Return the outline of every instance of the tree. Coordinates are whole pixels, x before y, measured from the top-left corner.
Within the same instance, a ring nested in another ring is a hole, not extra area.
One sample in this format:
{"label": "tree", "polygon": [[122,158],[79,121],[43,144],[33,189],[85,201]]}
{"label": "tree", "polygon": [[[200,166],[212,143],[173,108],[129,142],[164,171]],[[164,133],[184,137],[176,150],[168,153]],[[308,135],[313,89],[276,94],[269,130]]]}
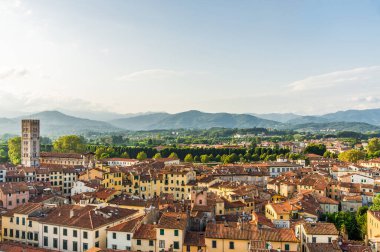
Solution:
{"label": "tree", "polygon": [[357,161],[365,159],[366,155],[364,151],[357,150],[353,149],[346,151],[339,154],[338,159],[344,162],[349,162],[356,163]]}
{"label": "tree", "polygon": [[200,158],[197,154],[194,158],[194,162],[201,162]]}
{"label": "tree", "polygon": [[174,152],[172,152],[169,156],[169,158],[178,159],[178,155]]}
{"label": "tree", "polygon": [[322,156],[326,151],[326,146],[323,144],[319,143],[319,144],[316,143],[312,143],[310,144],[306,147],[304,151],[305,153],[309,153],[316,154]]}
{"label": "tree", "polygon": [[377,152],[380,151],[380,139],[378,138],[373,138],[369,140],[367,150],[368,148],[368,154],[371,155],[372,155]]}
{"label": "tree", "polygon": [[201,157],[201,162],[204,163],[208,163],[209,161],[209,156],[207,155],[201,155],[200,159]]}
{"label": "tree", "polygon": [[17,165],[21,163],[21,137],[13,137],[15,138],[10,138],[8,141],[8,155],[10,160],[12,164]]}
{"label": "tree", "polygon": [[124,152],[121,154],[121,158],[130,158],[129,154],[127,153],[129,152]]}
{"label": "tree", "polygon": [[373,203],[371,207],[370,206],[370,210],[375,211],[380,211],[380,196],[379,194],[377,195],[373,198]]}
{"label": "tree", "polygon": [[75,135],[69,135],[65,136],[62,136],[58,138],[58,139],[54,141],[53,146],[54,151],[64,153],[82,153],[86,151],[86,145],[85,140],[83,137]]}
{"label": "tree", "polygon": [[162,158],[161,154],[159,152],[155,154],[153,158],[155,159],[159,159]]}
{"label": "tree", "polygon": [[368,206],[361,206],[363,207],[359,207],[359,209],[358,209],[355,217],[358,225],[358,227],[361,233],[361,238],[364,239],[367,232],[367,216]]}
{"label": "tree", "polygon": [[190,154],[190,153],[186,155],[184,159],[185,163],[186,162],[192,163],[194,160],[192,154]]}
{"label": "tree", "polygon": [[337,158],[337,155],[335,153],[328,151],[326,151],[323,155],[324,158]]}
{"label": "tree", "polygon": [[8,159],[8,155],[5,149],[6,148],[0,148],[0,162],[6,162]]}
{"label": "tree", "polygon": [[137,159],[140,161],[147,159],[147,154],[143,151],[139,152],[137,155]]}

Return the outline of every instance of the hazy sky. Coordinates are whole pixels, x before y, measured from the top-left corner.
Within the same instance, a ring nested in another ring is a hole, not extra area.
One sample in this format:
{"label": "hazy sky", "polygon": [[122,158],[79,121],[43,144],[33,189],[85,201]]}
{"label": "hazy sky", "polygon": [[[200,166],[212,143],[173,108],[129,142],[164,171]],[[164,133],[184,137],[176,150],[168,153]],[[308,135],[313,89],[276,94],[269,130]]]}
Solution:
{"label": "hazy sky", "polygon": [[1,0],[0,5],[0,116],[9,116],[15,113],[57,109],[103,111],[126,113],[149,111],[177,112],[194,109],[210,112],[230,112],[243,113],[294,112],[304,114],[317,114],[351,108],[380,108],[380,1],[350,0],[302,1],[250,1],[193,0],[189,1],[167,0],[158,1],[74,0],[55,0],[11,1]]}

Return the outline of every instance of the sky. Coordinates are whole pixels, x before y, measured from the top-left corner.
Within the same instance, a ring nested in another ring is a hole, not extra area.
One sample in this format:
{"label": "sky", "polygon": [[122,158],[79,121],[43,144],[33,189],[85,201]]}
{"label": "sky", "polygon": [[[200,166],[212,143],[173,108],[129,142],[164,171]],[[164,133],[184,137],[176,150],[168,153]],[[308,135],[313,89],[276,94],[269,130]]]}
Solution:
{"label": "sky", "polygon": [[253,1],[196,0],[188,1],[168,0],[156,1],[138,0],[134,1],[124,0],[35,0],[31,1],[1,0],[0,5],[0,117],[47,110],[129,113],[152,111],[163,111],[174,113],[193,109],[209,112],[254,113],[276,113],[321,114],[340,110],[355,109],[380,108],[380,1],[362,0]]}

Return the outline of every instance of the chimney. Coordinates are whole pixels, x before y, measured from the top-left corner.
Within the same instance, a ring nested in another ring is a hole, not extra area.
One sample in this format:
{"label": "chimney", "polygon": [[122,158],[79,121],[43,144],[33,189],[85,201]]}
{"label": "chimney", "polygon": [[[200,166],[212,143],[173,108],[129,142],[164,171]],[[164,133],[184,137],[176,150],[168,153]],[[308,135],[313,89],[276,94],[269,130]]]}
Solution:
{"label": "chimney", "polygon": [[74,210],[72,209],[70,209],[70,218],[74,217]]}

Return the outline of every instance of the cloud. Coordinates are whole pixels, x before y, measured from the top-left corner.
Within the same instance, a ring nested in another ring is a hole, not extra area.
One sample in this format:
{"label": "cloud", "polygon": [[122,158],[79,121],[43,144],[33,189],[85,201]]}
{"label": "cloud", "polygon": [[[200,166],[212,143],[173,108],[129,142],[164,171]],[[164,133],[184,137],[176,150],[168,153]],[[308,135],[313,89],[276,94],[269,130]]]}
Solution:
{"label": "cloud", "polygon": [[20,93],[10,92],[0,90],[0,117],[4,116],[8,116],[13,117],[20,114],[38,112],[46,110],[70,110],[74,111],[83,110],[107,110],[107,107],[101,104],[79,98],[66,96],[56,93],[45,94],[37,93],[26,93],[18,92]]}
{"label": "cloud", "polygon": [[22,67],[20,68],[15,67],[11,68],[4,68],[0,69],[0,80],[8,79],[13,77],[14,78],[23,77],[29,74],[31,74],[30,73],[29,69]]}
{"label": "cloud", "polygon": [[376,103],[380,102],[380,98],[372,96],[367,96],[365,97],[354,97],[353,96],[352,101],[356,102],[360,102],[365,103],[363,102],[370,103]]}
{"label": "cloud", "polygon": [[116,79],[120,81],[135,81],[150,80],[154,80],[165,79],[175,77],[182,76],[186,74],[186,73],[187,72],[164,69],[146,69],[148,70],[144,70],[135,72],[125,75],[121,76],[117,78]]}
{"label": "cloud", "polygon": [[303,91],[319,89],[324,89],[332,87],[340,86],[355,85],[372,85],[379,80],[380,74],[380,66],[371,66],[367,67],[363,67],[347,70],[333,72],[314,76],[309,77],[292,83],[288,86],[294,91]]}

